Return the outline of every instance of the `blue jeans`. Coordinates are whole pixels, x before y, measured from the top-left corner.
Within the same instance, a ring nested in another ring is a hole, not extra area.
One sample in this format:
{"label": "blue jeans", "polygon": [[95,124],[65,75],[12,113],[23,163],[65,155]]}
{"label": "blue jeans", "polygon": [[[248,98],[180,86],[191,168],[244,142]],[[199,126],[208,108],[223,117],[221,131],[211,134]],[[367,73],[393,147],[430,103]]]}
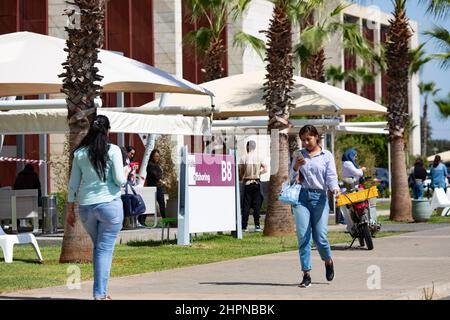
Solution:
{"label": "blue jeans", "polygon": [[94,249],[93,254],[94,279],[93,294],[94,298],[104,298],[106,295],[114,248],[117,235],[122,228],[123,216],[123,205],[120,198],[117,198],[111,202],[88,205],[80,205],[80,218],[84,227],[92,240]]}
{"label": "blue jeans", "polygon": [[307,271],[311,270],[311,237],[314,241],[322,260],[325,261],[331,259],[331,251],[329,242],[327,237],[328,229],[327,231],[329,211],[328,199],[326,192],[316,193],[318,192],[307,191],[307,189],[302,189],[300,193],[300,204],[292,207],[296,225],[297,236],[299,247],[300,262],[302,271]]}
{"label": "blue jeans", "polygon": [[423,198],[424,190],[424,186],[422,182],[416,182],[413,187],[413,193],[414,199],[419,199],[419,200]]}

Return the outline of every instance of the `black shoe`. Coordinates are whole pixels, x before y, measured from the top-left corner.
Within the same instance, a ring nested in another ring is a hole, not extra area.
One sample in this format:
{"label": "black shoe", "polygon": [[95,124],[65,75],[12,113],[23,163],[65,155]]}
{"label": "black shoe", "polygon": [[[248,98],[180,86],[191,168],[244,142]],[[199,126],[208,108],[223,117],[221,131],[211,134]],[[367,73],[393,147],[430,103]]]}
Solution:
{"label": "black shoe", "polygon": [[300,287],[305,288],[311,286],[311,278],[309,274],[304,274],[303,279],[299,286]]}
{"label": "black shoe", "polygon": [[328,281],[332,281],[334,277],[334,265],[332,260],[330,265],[325,264],[326,272],[326,278]]}

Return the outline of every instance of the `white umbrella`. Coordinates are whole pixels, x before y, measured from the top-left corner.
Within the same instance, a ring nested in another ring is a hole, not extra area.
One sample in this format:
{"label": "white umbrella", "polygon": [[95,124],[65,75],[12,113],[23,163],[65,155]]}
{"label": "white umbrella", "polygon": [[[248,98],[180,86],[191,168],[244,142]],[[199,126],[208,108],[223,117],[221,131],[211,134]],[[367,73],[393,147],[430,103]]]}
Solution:
{"label": "white umbrella", "polygon": [[[204,117],[188,117],[180,115],[149,115],[115,112],[109,111],[99,108],[96,113],[109,117],[111,128],[111,132],[152,134],[204,135],[210,133],[210,122],[208,118]],[[40,134],[45,133],[49,134],[69,132],[69,127],[67,123],[67,109],[64,108],[60,109],[45,109],[23,110],[15,110],[0,112],[0,135],[31,134]]]}
{"label": "white umbrella", "polygon": [[[292,92],[294,108],[291,109],[291,115],[327,115],[380,114],[388,112],[386,108],[368,99],[336,87],[323,83],[297,76],[294,76],[294,87]],[[262,88],[265,81],[265,71],[259,71],[231,76],[200,84],[203,87],[215,93],[214,104],[216,108],[215,117],[223,118],[230,117],[255,116],[268,115],[264,105]],[[170,94],[165,97],[164,105],[168,107],[184,107],[193,109],[202,108],[210,105],[209,99],[201,96]],[[160,104],[158,99],[143,106],[149,112]]]}
{"label": "white umbrella", "polygon": [[[0,35],[0,96],[16,96],[55,93],[59,93],[62,85],[62,79],[57,76],[65,71],[61,65],[67,59],[67,52],[63,51],[66,46],[65,40],[57,38],[29,32],[18,32]],[[196,85],[153,67],[132,59],[104,50],[100,50],[99,58],[102,62],[98,64],[99,74],[104,77],[100,84],[103,88],[101,92],[170,92],[200,94],[210,94],[208,91]]]}
{"label": "white umbrella", "polygon": [[433,161],[436,155],[438,155],[440,156],[442,161],[445,162],[450,162],[450,150],[448,151],[442,152],[435,155],[434,155],[427,157],[428,162],[429,161]]}

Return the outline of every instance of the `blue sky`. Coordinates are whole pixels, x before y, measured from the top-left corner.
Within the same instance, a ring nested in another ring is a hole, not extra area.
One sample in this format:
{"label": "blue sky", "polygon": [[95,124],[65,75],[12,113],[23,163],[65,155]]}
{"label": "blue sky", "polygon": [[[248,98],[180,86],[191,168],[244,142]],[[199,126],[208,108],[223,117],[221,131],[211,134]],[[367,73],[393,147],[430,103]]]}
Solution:
{"label": "blue sky", "polygon": [[[410,19],[416,21],[419,25],[419,32],[422,33],[427,30],[431,29],[434,24],[441,25],[450,30],[450,19],[437,19],[428,15],[425,15],[426,7],[424,4],[419,4],[419,0],[407,0],[407,14]],[[441,90],[438,92],[437,97],[446,97],[450,89],[450,68],[445,71],[441,70],[437,62],[432,61],[426,64],[420,76],[420,80],[423,82],[435,81],[437,85]],[[429,105],[429,118],[432,129],[432,139],[445,139],[450,140],[450,119],[443,120],[440,116],[437,108],[432,101]],[[362,4],[365,6],[374,5],[379,7],[383,11],[389,13],[393,11],[393,6],[391,0],[364,0]],[[437,52],[438,49],[430,40],[425,47],[426,53]],[[419,39],[420,43],[426,42],[428,37],[420,34]],[[421,111],[423,104],[423,96],[421,99]]]}

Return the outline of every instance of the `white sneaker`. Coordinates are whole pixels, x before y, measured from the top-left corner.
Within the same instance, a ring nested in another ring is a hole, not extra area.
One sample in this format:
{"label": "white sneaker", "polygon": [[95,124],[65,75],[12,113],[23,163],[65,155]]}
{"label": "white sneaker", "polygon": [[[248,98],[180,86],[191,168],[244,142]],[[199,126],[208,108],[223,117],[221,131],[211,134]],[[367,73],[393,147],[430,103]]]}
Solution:
{"label": "white sneaker", "polygon": [[261,232],[264,230],[260,229],[262,228],[258,226],[256,227],[255,228],[255,232]]}

